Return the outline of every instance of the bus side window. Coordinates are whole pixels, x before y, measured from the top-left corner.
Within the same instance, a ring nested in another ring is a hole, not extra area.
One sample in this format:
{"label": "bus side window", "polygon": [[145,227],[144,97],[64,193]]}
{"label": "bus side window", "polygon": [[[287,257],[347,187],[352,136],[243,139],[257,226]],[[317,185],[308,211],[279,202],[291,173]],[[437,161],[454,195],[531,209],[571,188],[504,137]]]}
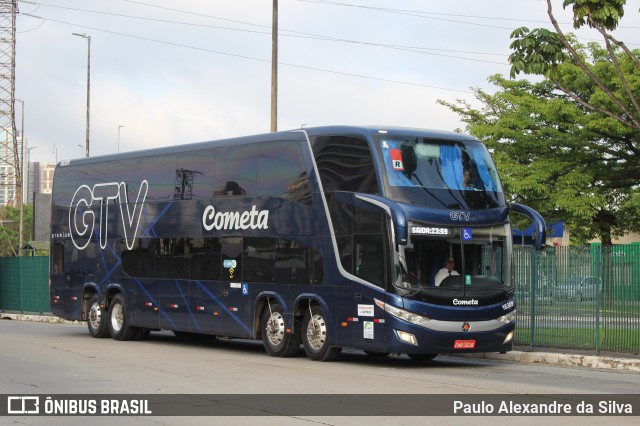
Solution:
{"label": "bus side window", "polygon": [[378,195],[379,191],[376,173],[373,172],[374,166],[372,155],[367,141],[361,138],[340,136],[323,136],[315,138],[312,142],[313,146],[313,152],[323,186],[325,192],[340,191],[358,192]]}
{"label": "bus side window", "polygon": [[248,145],[229,146],[217,148],[215,152],[214,185],[214,196],[217,197],[221,196],[256,195],[258,183],[258,170],[259,148],[259,144],[250,144]]}
{"label": "bus side window", "polygon": [[381,235],[354,235],[355,243],[355,259],[356,261],[355,274],[361,278],[378,286],[384,287],[384,268],[383,243]]}
{"label": "bus side window", "polygon": [[64,258],[64,245],[56,242],[53,246],[52,261],[52,274],[63,274]]}

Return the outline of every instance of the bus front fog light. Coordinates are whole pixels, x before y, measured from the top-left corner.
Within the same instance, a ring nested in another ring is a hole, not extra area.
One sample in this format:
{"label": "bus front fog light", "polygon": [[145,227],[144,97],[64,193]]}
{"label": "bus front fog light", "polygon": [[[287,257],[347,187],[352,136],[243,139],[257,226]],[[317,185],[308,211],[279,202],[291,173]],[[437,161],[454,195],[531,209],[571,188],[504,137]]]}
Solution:
{"label": "bus front fog light", "polygon": [[504,344],[508,343],[513,339],[514,333],[513,331],[512,331],[508,333],[503,343]]}
{"label": "bus front fog light", "polygon": [[412,345],[418,346],[417,340],[416,338],[413,334],[406,332],[403,331],[395,330],[398,337],[401,341]]}

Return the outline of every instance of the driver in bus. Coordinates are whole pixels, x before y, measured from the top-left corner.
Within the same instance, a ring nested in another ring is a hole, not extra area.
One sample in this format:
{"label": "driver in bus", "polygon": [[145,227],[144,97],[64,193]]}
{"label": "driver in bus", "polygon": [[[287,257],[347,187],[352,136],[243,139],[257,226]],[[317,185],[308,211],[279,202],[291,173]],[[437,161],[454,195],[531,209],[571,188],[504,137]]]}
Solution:
{"label": "driver in bus", "polygon": [[471,171],[469,169],[465,169],[463,173],[463,187],[466,189],[475,189],[473,182]]}
{"label": "driver in bus", "polygon": [[459,275],[459,273],[453,269],[455,265],[453,258],[447,258],[444,263],[443,267],[437,273],[434,280],[435,286],[440,286],[443,280],[449,276],[455,275]]}

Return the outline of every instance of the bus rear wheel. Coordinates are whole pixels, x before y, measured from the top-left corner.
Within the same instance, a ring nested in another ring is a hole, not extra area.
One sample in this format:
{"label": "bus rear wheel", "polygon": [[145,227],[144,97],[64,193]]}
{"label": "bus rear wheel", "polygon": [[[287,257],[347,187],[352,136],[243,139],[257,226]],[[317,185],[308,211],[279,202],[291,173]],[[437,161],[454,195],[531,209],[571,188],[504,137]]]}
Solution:
{"label": "bus rear wheel", "polygon": [[109,331],[113,339],[122,341],[134,339],[138,333],[138,328],[127,325],[124,299],[121,294],[116,294],[112,299],[109,308],[108,321]]}
{"label": "bus rear wheel", "polygon": [[263,311],[261,323],[261,330],[262,340],[266,351],[270,356],[279,357],[287,357],[295,355],[300,348],[301,340],[299,327],[295,327],[292,333],[287,333],[285,323],[282,307],[279,304],[275,303],[266,307]]}
{"label": "bus rear wheel", "polygon": [[98,294],[94,294],[90,299],[86,315],[89,334],[95,338],[104,338],[109,336],[109,330],[107,324],[107,313],[105,309],[100,306]]}
{"label": "bus rear wheel", "polygon": [[323,309],[318,306],[312,306],[305,314],[302,329],[302,339],[306,355],[311,359],[315,361],[334,361],[339,355],[342,348],[338,347],[331,347],[329,341],[330,327],[328,323]]}

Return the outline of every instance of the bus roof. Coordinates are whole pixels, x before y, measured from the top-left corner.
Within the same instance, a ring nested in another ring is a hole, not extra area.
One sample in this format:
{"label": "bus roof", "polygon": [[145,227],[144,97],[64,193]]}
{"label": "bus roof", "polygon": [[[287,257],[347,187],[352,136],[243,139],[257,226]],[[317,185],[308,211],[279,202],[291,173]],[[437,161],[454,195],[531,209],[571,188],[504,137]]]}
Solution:
{"label": "bus roof", "polygon": [[363,126],[333,125],[294,129],[276,132],[199,142],[133,151],[121,153],[102,155],[85,158],[80,158],[59,161],[58,165],[75,165],[97,163],[113,160],[117,160],[194,151],[222,146],[237,145],[276,140],[290,139],[293,133],[306,132],[309,136],[334,135],[346,135],[361,136],[367,138],[374,134],[382,134],[424,137],[445,140],[458,140],[475,141],[478,140],[468,135],[449,131],[391,126],[377,126],[373,125]]}

